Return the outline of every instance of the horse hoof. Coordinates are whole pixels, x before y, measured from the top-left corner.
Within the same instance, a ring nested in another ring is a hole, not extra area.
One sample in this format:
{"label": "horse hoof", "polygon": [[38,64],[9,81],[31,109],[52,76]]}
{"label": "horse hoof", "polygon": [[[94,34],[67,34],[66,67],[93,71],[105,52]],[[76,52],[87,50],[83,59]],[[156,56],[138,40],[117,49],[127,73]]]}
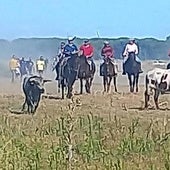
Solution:
{"label": "horse hoof", "polygon": [[130,92],[133,93],[135,91],[131,88],[130,87]]}

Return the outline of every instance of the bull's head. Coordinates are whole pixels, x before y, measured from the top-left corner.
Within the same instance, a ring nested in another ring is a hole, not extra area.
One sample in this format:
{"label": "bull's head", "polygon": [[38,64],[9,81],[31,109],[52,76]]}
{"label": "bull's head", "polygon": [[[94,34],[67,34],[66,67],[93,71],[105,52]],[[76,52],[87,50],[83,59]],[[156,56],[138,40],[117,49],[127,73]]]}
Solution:
{"label": "bull's head", "polygon": [[50,82],[53,80],[43,79],[42,77],[38,76],[32,76],[27,80],[29,81],[31,85],[35,86],[39,89],[41,93],[44,93],[44,85],[46,82]]}

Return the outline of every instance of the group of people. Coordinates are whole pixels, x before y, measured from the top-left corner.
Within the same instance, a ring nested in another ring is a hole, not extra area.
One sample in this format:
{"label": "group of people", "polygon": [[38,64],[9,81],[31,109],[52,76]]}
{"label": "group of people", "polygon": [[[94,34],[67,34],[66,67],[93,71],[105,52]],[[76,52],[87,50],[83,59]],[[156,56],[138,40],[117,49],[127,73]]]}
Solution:
{"label": "group of people", "polygon": [[[94,63],[93,60],[94,48],[93,46],[88,39],[84,40],[83,44],[78,48],[75,44],[74,41],[75,37],[69,37],[68,39],[68,43],[62,42],[61,43],[57,56],[57,58],[55,58],[55,61],[58,61],[56,65],[56,69],[57,75],[56,80],[58,80],[60,72],[60,66],[62,65],[62,61],[66,58],[70,57],[75,54],[78,53],[86,58],[91,68],[92,64]],[[141,62],[138,56],[139,50],[137,44],[135,43],[135,39],[130,39],[128,43],[126,45],[123,52],[123,73],[121,74],[126,75],[124,66],[127,60],[129,55],[128,54],[132,52],[134,52],[136,56],[136,61],[139,63],[140,67],[140,73],[142,73],[141,64]],[[109,59],[115,68],[114,68],[116,73],[118,72],[116,65],[114,58],[115,58],[115,55],[113,47],[110,45],[109,41],[104,41],[103,44],[103,46],[101,50],[101,56],[103,56],[104,62]],[[102,65],[105,63],[102,63],[100,69],[100,73],[102,77]]]}
{"label": "group of people", "polygon": [[20,58],[16,57],[18,56],[13,55],[9,63],[10,70],[13,72],[15,72],[16,76],[22,75],[20,76],[27,74],[32,74],[34,63],[30,57],[29,60],[25,60],[25,58],[24,57]]}
{"label": "group of people", "polygon": [[32,59],[30,57],[27,61],[24,57],[20,58],[14,55],[10,58],[12,59],[9,62],[9,67],[12,73],[13,73],[17,76],[15,77],[21,76],[22,78],[22,76],[27,74],[28,75],[32,75],[35,70],[35,65],[36,67],[36,71],[40,74],[42,74],[45,69],[46,65],[46,62],[42,55],[38,60],[37,58],[36,65],[34,63]]}
{"label": "group of people", "polygon": [[[93,58],[94,52],[94,48],[90,41],[87,39],[84,40],[82,45],[78,48],[74,43],[75,37],[69,37],[67,41],[69,43],[61,42],[58,52],[57,57],[55,57],[55,67],[57,75],[56,79],[58,81],[61,70],[61,64],[62,66],[64,60],[69,58],[76,54],[80,56],[80,55],[85,57],[90,68],[91,70],[94,63]],[[30,57],[29,60],[25,60],[24,56],[20,59],[14,55],[13,55],[10,61],[9,66],[11,71],[15,71],[16,75],[20,75],[31,74],[33,73],[34,65],[35,67],[37,72],[41,75],[45,69],[46,65],[47,64],[45,59],[41,55],[40,57],[36,62],[36,66]],[[104,61],[101,65],[100,69],[100,73],[101,77],[103,73],[102,70],[102,66],[106,60],[108,60],[112,63],[115,70],[115,74],[118,71],[116,65],[114,58],[115,58],[115,53],[113,48],[110,44],[109,41],[103,41],[103,46],[101,50],[101,56],[103,56]],[[126,45],[123,52],[123,73],[121,74],[126,75],[125,71],[124,66],[129,56],[129,53],[135,53],[136,57],[136,60],[140,65],[141,68],[141,62],[139,58],[138,57],[139,50],[137,44],[135,43],[135,39],[130,39],[128,43]],[[140,67],[140,72],[142,72],[142,70]]]}

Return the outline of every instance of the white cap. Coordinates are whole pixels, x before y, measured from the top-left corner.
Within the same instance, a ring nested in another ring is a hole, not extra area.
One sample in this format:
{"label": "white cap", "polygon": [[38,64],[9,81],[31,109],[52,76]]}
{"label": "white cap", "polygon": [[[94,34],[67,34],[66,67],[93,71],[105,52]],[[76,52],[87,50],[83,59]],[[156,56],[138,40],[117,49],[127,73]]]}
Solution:
{"label": "white cap", "polygon": [[68,37],[68,41],[72,41],[77,37]]}
{"label": "white cap", "polygon": [[109,44],[109,42],[108,41],[104,41],[104,44]]}
{"label": "white cap", "polygon": [[135,41],[135,38],[129,38],[129,41]]}

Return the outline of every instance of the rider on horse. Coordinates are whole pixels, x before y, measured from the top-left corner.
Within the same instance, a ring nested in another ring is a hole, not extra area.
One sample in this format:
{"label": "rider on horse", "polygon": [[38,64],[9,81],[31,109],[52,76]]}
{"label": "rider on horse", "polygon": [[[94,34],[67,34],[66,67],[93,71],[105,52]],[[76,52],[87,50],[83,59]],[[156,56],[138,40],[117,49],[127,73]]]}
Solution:
{"label": "rider on horse", "polygon": [[84,43],[80,46],[80,50],[82,53],[82,55],[86,58],[88,65],[89,63],[90,69],[91,71],[92,69],[92,65],[94,64],[93,59],[93,57],[94,49],[89,40],[85,39],[87,40],[84,40]]}
{"label": "rider on horse", "polygon": [[[103,73],[103,68],[104,64],[108,59],[113,65],[114,66],[115,65],[114,58],[114,51],[109,42],[108,41],[104,41],[104,45],[101,51],[101,56],[105,57],[102,59],[104,59],[104,63],[101,64],[100,69],[100,74],[102,77]],[[115,66],[115,72],[117,75],[117,69]]]}
{"label": "rider on horse", "polygon": [[140,65],[140,69],[139,73],[142,73],[143,72],[141,68],[141,60],[137,57],[139,56],[137,56],[139,52],[137,44],[135,43],[135,39],[129,39],[129,43],[127,43],[124,50],[123,55],[124,59],[123,57],[123,71],[122,75],[126,75],[125,68],[125,64],[129,56],[129,53],[135,53],[136,57],[136,63],[137,61]]}
{"label": "rider on horse", "polygon": [[[61,73],[63,70],[62,69],[64,64],[66,63],[68,59],[70,59],[77,54],[78,54],[79,51],[77,47],[74,43],[74,39],[77,37],[69,37],[68,40],[68,44],[67,44],[64,46],[63,55],[64,53],[63,58],[60,65],[61,67]],[[76,70],[75,70],[75,71],[79,72]],[[76,78],[77,80],[77,77]]]}
{"label": "rider on horse", "polygon": [[57,75],[56,80],[59,80],[60,70],[60,65],[64,57],[64,52],[65,42],[61,42],[59,50],[57,55],[58,59],[58,61],[56,65],[55,64],[56,73]]}
{"label": "rider on horse", "polygon": [[69,37],[68,40],[68,45],[67,43],[64,47],[64,51],[63,52],[65,56],[64,58],[71,57],[75,54],[78,53],[78,49],[76,45],[74,43],[74,39],[77,37]]}

